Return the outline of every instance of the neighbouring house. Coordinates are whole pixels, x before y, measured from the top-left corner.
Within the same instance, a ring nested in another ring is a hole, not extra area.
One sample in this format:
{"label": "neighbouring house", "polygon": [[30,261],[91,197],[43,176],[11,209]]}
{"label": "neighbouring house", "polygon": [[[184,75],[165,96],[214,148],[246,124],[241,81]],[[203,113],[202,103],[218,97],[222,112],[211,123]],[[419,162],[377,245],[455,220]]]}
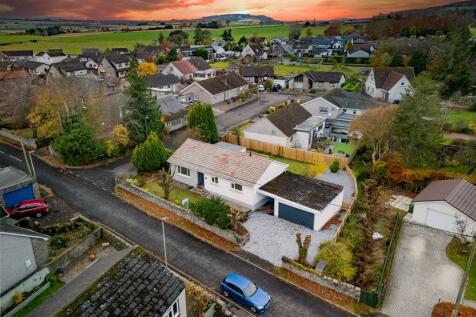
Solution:
{"label": "neighbouring house", "polygon": [[167,74],[157,73],[152,75],[144,77],[145,85],[151,90],[153,94],[157,96],[157,97],[169,94],[174,94],[177,90],[177,85],[180,84],[180,79],[172,74]]}
{"label": "neighbouring house", "polygon": [[460,233],[460,228],[465,228],[464,233],[469,236],[473,236],[476,232],[476,186],[462,179],[433,181],[414,198],[408,214],[406,218],[408,221],[445,231],[452,233]]}
{"label": "neighbouring house", "polygon": [[163,117],[166,129],[171,132],[186,126],[187,124],[187,112],[188,114],[187,104],[182,103],[176,96],[172,95],[165,95],[157,98],[157,103],[159,104],[161,113]]}
{"label": "neighbouring house", "polygon": [[274,73],[274,69],[272,65],[266,66],[251,65],[247,66],[240,66],[239,70],[239,74],[246,80],[251,83],[259,83],[275,77]]}
{"label": "neighbouring house", "polygon": [[123,48],[111,48],[111,50],[110,51],[114,53],[121,54],[127,54],[129,53],[129,49],[127,48],[121,47]]}
{"label": "neighbouring house", "polygon": [[162,72],[164,74],[171,74],[176,76],[184,80],[191,80],[193,79],[197,81],[215,77],[216,75],[216,70],[211,67],[204,59],[200,57],[195,57],[193,56],[188,58],[184,58],[181,60],[172,62],[167,65]]}
{"label": "neighbouring house", "polygon": [[315,116],[322,116],[326,117],[326,123],[323,136],[327,137],[334,141],[348,141],[349,135],[350,125],[353,119],[362,114],[365,110],[379,106],[380,104],[369,98],[359,93],[351,92],[345,90],[341,88],[337,88],[327,92],[327,93],[322,96],[309,101],[302,104],[302,107]]}
{"label": "neighbouring house", "polygon": [[266,117],[261,119],[246,129],[244,131],[244,138],[251,139],[287,147],[301,148],[307,150],[313,148],[317,139],[323,134],[325,122],[325,117],[321,116],[314,116],[297,103],[280,108]]}
{"label": "neighbouring house", "polygon": [[76,77],[83,76],[88,74],[88,69],[85,63],[79,61],[79,59],[66,59],[58,63],[51,64],[47,77],[48,79],[53,78]]}
{"label": "neighbouring house", "polygon": [[340,72],[319,72],[311,70],[304,73],[296,76],[290,81],[289,85],[291,89],[305,90],[316,89],[322,89],[327,90],[335,88],[341,88],[345,82],[346,78],[344,74]]}
{"label": "neighbouring house", "polygon": [[13,61],[28,60],[32,59],[34,55],[32,50],[16,50],[12,51],[0,51],[0,61]]}
{"label": "neighbouring house", "polygon": [[216,75],[216,69],[212,68],[202,57],[191,56],[193,57],[188,58],[188,60],[195,68],[195,70],[193,74],[193,79],[196,80],[202,80],[215,77]]}
{"label": "neighbouring house", "polygon": [[258,44],[251,43],[246,46],[242,51],[240,55],[241,55],[241,59],[246,63],[252,63],[253,61],[260,60],[266,60],[267,58],[267,54],[262,47]]}
{"label": "neighbouring house", "polygon": [[50,49],[45,52],[40,52],[36,55],[34,59],[35,61],[43,63],[49,65],[56,63],[58,63],[69,57],[62,51],[64,50],[60,49]]}
{"label": "neighbouring house", "polygon": [[370,44],[355,44],[348,50],[347,51],[347,57],[358,58],[370,58],[371,55],[374,49],[372,45]]}
{"label": "neighbouring house", "polygon": [[365,92],[374,98],[381,99],[390,103],[397,103],[401,101],[406,94],[411,92],[412,88],[411,81],[414,79],[415,75],[413,67],[373,67],[365,83]]}
{"label": "neighbouring house", "polygon": [[109,53],[102,57],[98,67],[98,72],[101,77],[114,78],[124,78],[129,70],[131,61],[130,56],[127,54]]}
{"label": "neighbouring house", "polygon": [[187,310],[185,288],[185,283],[180,276],[166,267],[158,260],[141,249],[135,249],[131,251],[85,291],[67,306],[63,308],[62,312],[73,312],[79,316],[138,316],[142,315],[164,317],[187,317]]}
{"label": "neighbouring house", "polygon": [[3,311],[8,308],[13,304],[12,298],[15,293],[28,293],[43,283],[50,270],[41,268],[49,261],[49,257],[47,243],[49,236],[27,229],[16,226],[11,224],[0,222],[0,310]]}
{"label": "neighbouring house", "polygon": [[161,54],[162,50],[160,46],[152,45],[148,45],[148,46],[141,48],[136,49],[135,53],[135,56],[139,63],[145,62],[149,62],[156,63],[158,56]]}
{"label": "neighbouring house", "polygon": [[95,48],[84,48],[86,49],[82,49],[82,53],[79,56],[79,60],[84,63],[87,68],[91,70],[97,70],[101,61],[103,53],[99,49]]}
{"label": "neighbouring house", "polygon": [[213,195],[218,196],[239,206],[254,210],[267,202],[269,198],[265,195],[258,192],[258,188],[280,175],[287,169],[288,165],[280,162],[275,161],[261,155],[226,149],[220,146],[215,145],[191,139],[187,139],[172,155],[168,160],[174,180],[192,187],[200,187]]}
{"label": "neighbouring house", "polygon": [[288,172],[284,172],[258,189],[258,192],[271,198],[274,205],[274,216],[298,224],[316,231],[321,230],[327,222],[340,212],[343,202],[343,186],[327,182],[313,178],[309,178]]}
{"label": "neighbouring house", "polygon": [[211,104],[213,105],[218,103],[227,101],[238,96],[249,88],[249,83],[239,75],[235,73],[230,73],[225,75],[207,79],[195,82],[183,89],[180,93],[183,97],[184,95],[188,101],[198,100],[204,103]]}
{"label": "neighbouring house", "polygon": [[248,43],[253,44],[258,44],[263,47],[267,46],[268,42],[266,38],[267,37],[250,37]]}
{"label": "neighbouring house", "polygon": [[49,66],[40,62],[33,61],[27,60],[22,60],[14,63],[15,67],[18,68],[22,68],[26,70],[29,74],[38,76],[41,75],[46,75],[49,69]]}
{"label": "neighbouring house", "polygon": [[38,185],[33,178],[22,171],[10,166],[0,168],[0,206],[7,208],[17,206],[21,201],[40,198],[40,195]]}
{"label": "neighbouring house", "polygon": [[211,60],[215,57],[215,53],[213,47],[209,46],[199,45],[182,45],[177,48],[178,53],[183,57],[185,57],[185,58],[194,56],[195,51],[199,49],[202,49],[208,52],[207,60]]}

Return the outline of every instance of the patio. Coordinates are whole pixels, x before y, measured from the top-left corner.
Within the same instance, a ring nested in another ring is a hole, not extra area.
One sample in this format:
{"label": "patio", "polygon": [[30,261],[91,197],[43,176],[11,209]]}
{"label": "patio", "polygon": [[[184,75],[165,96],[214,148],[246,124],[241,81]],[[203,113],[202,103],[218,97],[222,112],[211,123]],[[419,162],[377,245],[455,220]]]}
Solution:
{"label": "patio", "polygon": [[340,185],[344,187],[344,202],[351,203],[353,195],[355,192],[354,182],[352,178],[344,171],[340,170],[336,173],[332,173],[328,168],[325,172],[317,177],[318,179]]}
{"label": "patio", "polygon": [[307,234],[312,237],[308,255],[308,261],[312,263],[320,245],[324,242],[332,239],[337,231],[338,224],[332,224],[322,231],[315,231],[273,216],[260,212],[255,212],[250,215],[248,220],[244,223],[244,227],[250,232],[250,240],[244,245],[243,249],[277,266],[281,266],[282,262],[282,256],[286,256],[290,258],[296,258],[298,251],[296,240],[296,233],[300,232],[303,239]]}

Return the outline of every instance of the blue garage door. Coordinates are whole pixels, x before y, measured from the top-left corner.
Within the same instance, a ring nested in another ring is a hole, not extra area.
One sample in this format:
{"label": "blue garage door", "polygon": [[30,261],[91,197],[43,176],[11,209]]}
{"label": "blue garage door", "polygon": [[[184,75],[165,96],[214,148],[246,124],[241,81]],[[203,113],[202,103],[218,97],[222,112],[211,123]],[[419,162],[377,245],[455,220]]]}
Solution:
{"label": "blue garage door", "polygon": [[278,216],[283,219],[309,228],[314,230],[314,214],[295,208],[285,204],[279,203],[279,212]]}
{"label": "blue garage door", "polygon": [[4,194],[3,196],[6,208],[7,207],[11,207],[16,205],[22,201],[31,199],[35,199],[35,196],[33,190],[32,184],[30,184],[26,186],[21,188]]}

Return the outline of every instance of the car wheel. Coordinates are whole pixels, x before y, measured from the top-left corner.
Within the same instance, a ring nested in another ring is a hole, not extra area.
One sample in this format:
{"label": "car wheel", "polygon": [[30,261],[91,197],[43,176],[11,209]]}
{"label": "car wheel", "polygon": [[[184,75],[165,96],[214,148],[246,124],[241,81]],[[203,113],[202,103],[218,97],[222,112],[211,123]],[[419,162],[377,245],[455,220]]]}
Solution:
{"label": "car wheel", "polygon": [[252,307],[250,308],[251,312],[256,313],[256,308],[254,307]]}
{"label": "car wheel", "polygon": [[229,297],[229,296],[228,292],[224,291],[223,290],[223,294],[225,297]]}
{"label": "car wheel", "polygon": [[36,213],[36,217],[38,218],[42,217],[42,214],[40,213]]}

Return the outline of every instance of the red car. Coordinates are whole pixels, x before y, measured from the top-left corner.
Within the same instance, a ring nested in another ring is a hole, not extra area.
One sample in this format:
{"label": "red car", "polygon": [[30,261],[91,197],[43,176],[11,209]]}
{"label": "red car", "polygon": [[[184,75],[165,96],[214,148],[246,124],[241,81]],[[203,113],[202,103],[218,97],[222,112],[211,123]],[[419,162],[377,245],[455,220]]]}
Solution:
{"label": "red car", "polygon": [[35,199],[31,200],[26,200],[21,202],[14,208],[10,207],[5,209],[11,218],[17,218],[30,217],[34,216],[39,217],[48,212],[48,204],[45,200],[41,199]]}

